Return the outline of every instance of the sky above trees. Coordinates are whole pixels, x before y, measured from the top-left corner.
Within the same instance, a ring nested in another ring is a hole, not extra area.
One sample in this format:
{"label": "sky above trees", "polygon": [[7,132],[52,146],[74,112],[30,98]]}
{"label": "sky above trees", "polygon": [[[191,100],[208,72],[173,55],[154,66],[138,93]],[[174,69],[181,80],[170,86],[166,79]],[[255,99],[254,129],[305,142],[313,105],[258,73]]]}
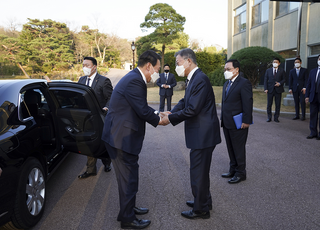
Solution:
{"label": "sky above trees", "polygon": [[[81,0],[59,0],[51,1],[35,0],[31,1],[19,0],[13,1],[5,1],[1,3],[0,26],[8,27],[11,23],[24,24],[28,21],[27,18],[36,19],[49,19],[66,23],[69,28],[76,31],[80,31],[83,25],[87,25],[91,28],[96,28],[105,33],[115,34],[122,38],[133,40],[138,37],[147,35],[153,30],[141,31],[140,25],[144,20],[145,15],[149,12],[149,7],[160,2],[153,0],[138,0],[134,1],[122,0],[117,1],[111,0],[99,0],[95,1]],[[172,6],[178,13],[186,18],[185,28],[184,32],[189,35],[190,39],[196,39],[204,46],[219,45],[227,49],[227,0],[199,0],[195,1],[187,0],[173,0],[164,2]]]}

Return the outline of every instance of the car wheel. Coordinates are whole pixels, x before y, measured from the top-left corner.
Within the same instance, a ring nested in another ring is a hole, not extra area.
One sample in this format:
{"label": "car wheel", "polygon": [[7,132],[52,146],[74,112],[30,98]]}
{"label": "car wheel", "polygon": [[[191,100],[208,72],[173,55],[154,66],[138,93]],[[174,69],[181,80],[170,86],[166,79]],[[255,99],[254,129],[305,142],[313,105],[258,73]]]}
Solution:
{"label": "car wheel", "polygon": [[43,214],[45,203],[46,198],[45,183],[45,176],[43,168],[39,161],[34,158],[30,158],[25,164],[21,172],[21,176],[19,182],[17,194],[16,201],[13,214],[12,219],[13,224],[18,228],[26,229],[30,228],[38,223],[41,218]]}

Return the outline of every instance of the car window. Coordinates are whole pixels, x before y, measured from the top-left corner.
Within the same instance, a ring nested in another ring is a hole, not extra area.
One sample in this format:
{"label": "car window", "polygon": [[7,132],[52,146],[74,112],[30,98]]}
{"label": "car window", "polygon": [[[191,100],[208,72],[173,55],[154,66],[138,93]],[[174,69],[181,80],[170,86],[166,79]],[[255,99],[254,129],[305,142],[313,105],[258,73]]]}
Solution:
{"label": "car window", "polygon": [[1,135],[7,131],[12,127],[12,125],[8,125],[7,121],[10,115],[14,110],[16,107],[14,103],[7,101],[5,101],[0,107],[0,135]]}
{"label": "car window", "polygon": [[53,92],[57,99],[59,103],[60,108],[67,108],[86,109],[87,111],[88,107],[86,101],[82,93],[70,91],[60,90],[56,90]]}
{"label": "car window", "polygon": [[41,110],[45,110],[50,111],[47,101],[40,89],[29,89],[22,92],[21,91],[20,98],[20,112],[19,110],[20,116],[20,120],[26,119],[32,116],[33,117],[37,117],[41,112]]}

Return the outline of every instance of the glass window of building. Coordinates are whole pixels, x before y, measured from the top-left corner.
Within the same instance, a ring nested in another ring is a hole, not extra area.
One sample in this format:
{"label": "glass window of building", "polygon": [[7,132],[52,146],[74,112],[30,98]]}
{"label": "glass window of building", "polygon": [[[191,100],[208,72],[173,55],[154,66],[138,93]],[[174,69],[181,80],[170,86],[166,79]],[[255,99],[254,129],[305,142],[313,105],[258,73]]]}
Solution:
{"label": "glass window of building", "polygon": [[297,10],[298,8],[300,3],[298,2],[276,2],[276,16],[280,16],[288,13],[294,10]]}
{"label": "glass window of building", "polygon": [[268,20],[269,12],[269,0],[253,0],[252,15],[252,26],[255,26],[267,21]]}
{"label": "glass window of building", "polygon": [[235,9],[234,26],[234,34],[236,34],[246,30],[246,4],[245,4]]}
{"label": "glass window of building", "polygon": [[313,45],[315,46],[310,46],[310,55],[316,55],[320,54],[320,45]]}

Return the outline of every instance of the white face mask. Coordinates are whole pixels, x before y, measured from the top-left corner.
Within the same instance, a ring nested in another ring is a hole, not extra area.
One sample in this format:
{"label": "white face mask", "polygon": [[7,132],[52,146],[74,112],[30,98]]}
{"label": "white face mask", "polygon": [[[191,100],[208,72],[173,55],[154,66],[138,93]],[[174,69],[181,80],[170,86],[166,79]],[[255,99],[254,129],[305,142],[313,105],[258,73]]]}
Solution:
{"label": "white face mask", "polygon": [[298,68],[300,67],[300,63],[295,63],[295,67]]}
{"label": "white face mask", "polygon": [[152,67],[154,71],[154,72],[155,73],[151,74],[151,80],[153,83],[156,82],[159,77],[159,73],[158,73],[154,70],[153,65]]}
{"label": "white face mask", "polygon": [[318,64],[320,67],[320,60],[318,60]]}
{"label": "white face mask", "polygon": [[226,80],[230,80],[233,76],[233,72],[227,71],[225,71],[224,74],[224,76]]}
{"label": "white face mask", "polygon": [[91,68],[85,67],[83,67],[83,71],[86,76],[89,76],[91,73]]}
{"label": "white face mask", "polygon": [[181,77],[185,77],[185,69],[184,65],[185,61],[183,64],[183,65],[180,66],[176,66],[175,70],[178,76]]}
{"label": "white face mask", "polygon": [[278,67],[278,63],[273,63],[273,67],[276,68]]}

